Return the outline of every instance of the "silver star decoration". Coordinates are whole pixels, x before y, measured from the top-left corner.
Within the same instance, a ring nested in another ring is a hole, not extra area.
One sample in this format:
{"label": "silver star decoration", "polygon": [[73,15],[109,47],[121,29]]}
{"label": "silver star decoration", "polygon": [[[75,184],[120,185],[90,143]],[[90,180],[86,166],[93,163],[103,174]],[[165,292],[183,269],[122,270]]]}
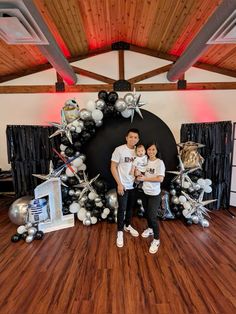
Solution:
{"label": "silver star decoration", "polygon": [[141,114],[140,107],[141,107],[145,105],[145,103],[141,102],[140,103],[141,93],[138,97],[136,94],[136,91],[134,87],[133,94],[133,99],[130,99],[129,103],[127,103],[127,109],[131,111],[131,122],[132,124],[135,112],[137,112],[142,119],[143,119],[142,112]]}
{"label": "silver star decoration", "polygon": [[64,111],[62,109],[61,112],[61,125],[60,123],[52,122],[48,122],[52,125],[58,129],[53,134],[48,137],[51,138],[60,134],[63,135],[64,133],[69,140],[71,144],[73,144],[72,139],[70,128],[70,127],[73,122],[72,122],[68,124],[66,120]]}
{"label": "silver star decoration", "polygon": [[33,176],[45,181],[50,180],[48,179],[59,177],[64,168],[61,167],[55,170],[54,170],[52,161],[50,161],[49,169],[49,173],[47,174],[32,174]]}
{"label": "silver star decoration", "polygon": [[205,207],[207,205],[216,201],[218,200],[216,199],[203,201],[204,191],[201,192],[197,200],[193,199],[186,193],[182,191],[182,193],[187,199],[191,205],[191,207],[188,213],[188,215],[193,215],[191,214],[195,213],[200,217],[198,218],[202,218],[203,215],[210,217],[208,213],[210,210]]}
{"label": "silver star decoration", "polygon": [[83,171],[83,175],[84,177],[81,183],[78,184],[73,187],[83,188],[79,197],[79,201],[88,191],[95,193],[96,195],[97,193],[93,187],[92,188],[92,183],[97,180],[97,178],[101,175],[99,174],[90,180],[88,180],[88,178],[85,172],[86,171]]}
{"label": "silver star decoration", "polygon": [[188,174],[192,173],[193,172],[198,169],[200,169],[200,167],[196,167],[188,170],[186,169],[185,168],[180,156],[181,155],[178,155],[179,163],[180,170],[178,171],[166,171],[166,172],[174,174],[176,174],[176,176],[170,181],[173,182],[179,180],[182,188],[185,181],[186,181],[190,183],[192,187],[194,185]]}

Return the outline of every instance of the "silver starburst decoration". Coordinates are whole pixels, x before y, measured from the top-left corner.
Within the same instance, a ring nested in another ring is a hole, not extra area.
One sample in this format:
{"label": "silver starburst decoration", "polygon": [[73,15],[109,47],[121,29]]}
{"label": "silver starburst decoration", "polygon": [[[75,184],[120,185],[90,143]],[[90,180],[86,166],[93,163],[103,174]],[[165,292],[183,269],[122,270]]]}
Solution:
{"label": "silver starburst decoration", "polygon": [[192,185],[190,186],[194,186],[193,182],[192,181],[189,176],[189,174],[197,170],[198,169],[200,169],[200,167],[196,167],[192,169],[185,169],[184,165],[181,159],[180,155],[178,155],[179,162],[179,166],[180,170],[178,171],[166,171],[166,172],[174,174],[176,174],[176,176],[171,180],[172,182],[179,181],[182,188],[185,182],[187,181],[188,182]]}
{"label": "silver starburst decoration", "polygon": [[140,103],[141,93],[138,97],[136,94],[136,91],[134,87],[133,93],[128,93],[124,98],[127,104],[127,110],[130,110],[131,112],[131,122],[132,124],[135,112],[137,112],[142,119],[143,119],[142,112],[141,114],[140,107],[141,107],[145,105],[145,103],[141,102]]}
{"label": "silver starburst decoration", "polygon": [[32,174],[33,176],[45,181],[50,180],[48,179],[59,177],[61,174],[64,168],[60,167],[60,168],[54,170],[52,161],[50,161],[49,168],[49,173],[47,174]]}
{"label": "silver starburst decoration", "polygon": [[68,124],[66,120],[64,111],[62,109],[61,112],[61,123],[52,122],[48,122],[52,125],[58,129],[53,133],[53,134],[48,137],[51,138],[60,134],[61,135],[65,134],[68,139],[72,145],[73,141],[72,143],[72,137],[70,129],[70,125],[71,126],[73,122],[72,122]]}
{"label": "silver starburst decoration", "polygon": [[188,212],[188,216],[193,215],[191,214],[195,213],[200,217],[198,218],[202,218],[203,215],[210,217],[208,213],[210,210],[205,207],[207,205],[216,201],[218,200],[216,199],[203,201],[204,191],[202,191],[199,195],[197,200],[196,200],[192,198],[186,193],[182,191],[182,194],[186,197],[189,202],[191,206]]}
{"label": "silver starburst decoration", "polygon": [[92,183],[97,180],[97,178],[101,175],[99,174],[90,180],[88,180],[88,178],[84,170],[83,173],[83,177],[84,177],[81,183],[78,184],[73,187],[83,188],[79,197],[79,201],[88,191],[95,193],[96,195],[97,193],[93,187],[92,188]]}

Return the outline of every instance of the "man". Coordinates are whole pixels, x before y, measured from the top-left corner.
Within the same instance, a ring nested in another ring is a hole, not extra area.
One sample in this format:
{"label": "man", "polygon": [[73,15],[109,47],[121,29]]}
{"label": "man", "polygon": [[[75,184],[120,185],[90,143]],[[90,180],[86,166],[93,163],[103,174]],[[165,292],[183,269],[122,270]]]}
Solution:
{"label": "man", "polygon": [[135,191],[133,185],[134,181],[134,177],[131,173],[132,164],[136,156],[135,153],[135,146],[139,140],[139,130],[132,128],[134,129],[129,129],[126,135],[126,144],[116,147],[112,155],[111,160],[111,172],[117,184],[118,204],[119,206],[117,214],[117,226],[118,230],[116,243],[118,247],[123,247],[124,243],[123,234],[123,230],[130,233],[133,236],[138,238],[139,234],[131,225],[132,209],[134,205],[135,199]]}

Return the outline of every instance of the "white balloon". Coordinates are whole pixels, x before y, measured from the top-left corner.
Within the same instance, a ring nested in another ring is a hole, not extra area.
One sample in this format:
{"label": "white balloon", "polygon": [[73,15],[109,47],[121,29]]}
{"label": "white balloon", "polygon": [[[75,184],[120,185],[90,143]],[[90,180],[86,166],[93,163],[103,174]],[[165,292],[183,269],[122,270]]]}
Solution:
{"label": "white balloon", "polygon": [[176,196],[172,196],[171,201],[171,202],[175,204],[179,204],[179,198]]}
{"label": "white balloon", "polygon": [[64,152],[66,150],[67,146],[66,146],[62,144],[61,143],[60,148],[61,152]]}
{"label": "white balloon", "polygon": [[213,182],[209,179],[205,179],[205,184],[207,185],[211,185],[212,183]]}
{"label": "white balloon", "polygon": [[93,100],[89,100],[86,105],[86,109],[88,109],[90,111],[94,111],[96,108],[96,104]]}
{"label": "white balloon", "polygon": [[97,222],[97,217],[91,217],[91,222],[92,224],[96,224]]}
{"label": "white balloon", "polygon": [[69,211],[72,213],[77,213],[79,211],[80,207],[80,205],[78,203],[74,202],[69,206]]}
{"label": "white balloon", "polygon": [[205,186],[205,180],[201,178],[197,180],[197,182],[200,186],[202,188],[206,187]]}
{"label": "white balloon", "polygon": [[79,157],[75,159],[70,163],[75,167],[79,167],[83,164],[83,160]]}
{"label": "white balloon", "polygon": [[77,168],[81,171],[85,171],[87,167],[84,163],[79,167]]}
{"label": "white balloon", "polygon": [[[74,175],[74,174],[68,166],[66,170],[66,175],[69,177],[73,177]],[[70,167],[76,172],[77,171],[76,167],[72,166]]]}
{"label": "white balloon", "polygon": [[86,215],[86,209],[82,207],[81,206],[78,212],[77,211],[77,216],[80,221],[83,221],[85,219]]}
{"label": "white balloon", "polygon": [[91,192],[88,194],[88,198],[91,200],[94,200],[97,196],[98,195],[93,192]]}
{"label": "white balloon", "polygon": [[188,189],[189,188],[191,184],[188,182],[187,181],[183,182],[183,186],[182,184],[183,188]]}
{"label": "white balloon", "polygon": [[183,204],[187,201],[185,196],[181,195],[179,197],[179,201],[182,205]]}
{"label": "white balloon", "polygon": [[82,129],[80,126],[77,126],[75,130],[76,133],[81,133]]}
{"label": "white balloon", "polygon": [[104,211],[101,215],[102,220],[103,219],[106,219],[107,218],[107,214],[104,213]]}
{"label": "white balloon", "polygon": [[103,118],[103,112],[100,110],[96,109],[92,111],[92,117],[94,120],[95,121],[101,121]]}
{"label": "white balloon", "polygon": [[187,201],[183,204],[184,209],[189,210],[191,208],[191,204]]}
{"label": "white balloon", "polygon": [[105,213],[107,216],[110,212],[110,209],[108,208],[104,208],[103,213]]}
{"label": "white balloon", "polygon": [[74,120],[71,124],[76,127],[78,127],[80,125],[78,120]]}
{"label": "white balloon", "polygon": [[186,218],[191,218],[191,215],[187,209],[184,209],[182,212],[183,216]]}
{"label": "white balloon", "polygon": [[211,186],[207,185],[204,187],[204,192],[207,193],[211,193],[212,191],[212,190]]}
{"label": "white balloon", "polygon": [[129,118],[131,116],[132,112],[130,109],[127,109],[123,111],[122,110],[121,115],[125,118]]}
{"label": "white balloon", "polygon": [[22,234],[27,231],[27,228],[23,225],[19,226],[17,229],[17,233]]}

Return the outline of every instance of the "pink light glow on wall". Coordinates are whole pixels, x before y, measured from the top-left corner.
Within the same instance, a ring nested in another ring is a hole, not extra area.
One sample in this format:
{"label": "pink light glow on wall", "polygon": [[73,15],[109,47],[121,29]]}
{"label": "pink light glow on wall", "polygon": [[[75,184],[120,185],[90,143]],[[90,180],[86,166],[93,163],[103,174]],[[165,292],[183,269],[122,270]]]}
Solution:
{"label": "pink light glow on wall", "polygon": [[209,98],[207,94],[201,92],[195,91],[197,92],[191,91],[183,91],[181,97],[184,97],[183,98],[186,109],[189,113],[189,116],[192,117],[192,121],[197,123],[200,122],[211,122],[218,121],[220,120],[214,107],[211,103]]}

